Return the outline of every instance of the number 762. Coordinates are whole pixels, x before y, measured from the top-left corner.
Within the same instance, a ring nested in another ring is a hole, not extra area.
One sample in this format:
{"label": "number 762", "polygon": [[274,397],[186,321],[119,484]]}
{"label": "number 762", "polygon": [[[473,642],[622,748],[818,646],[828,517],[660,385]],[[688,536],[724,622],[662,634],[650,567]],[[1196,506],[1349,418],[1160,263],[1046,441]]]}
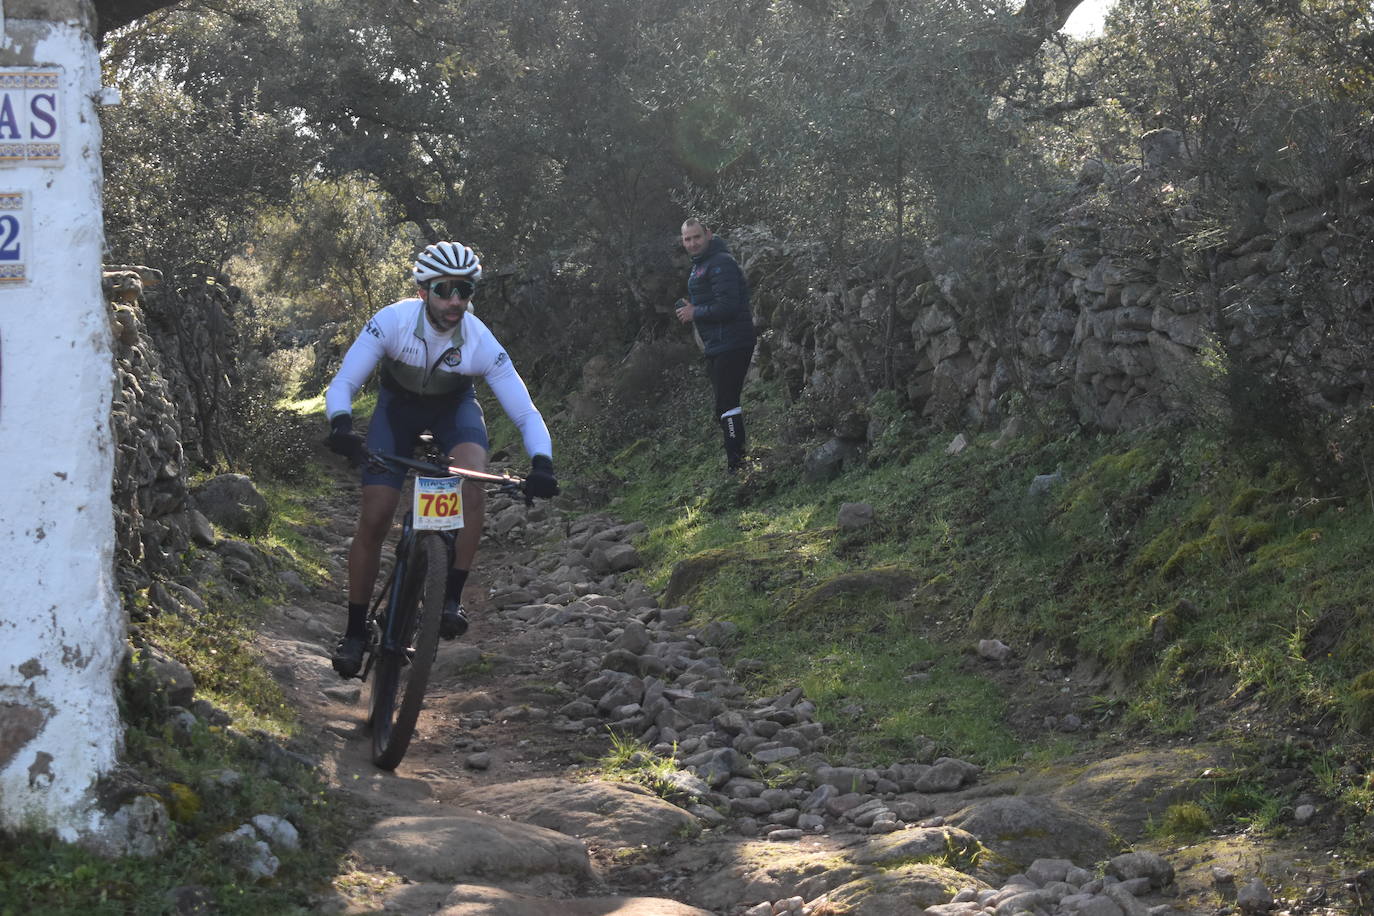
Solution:
{"label": "number 762", "polygon": [[421,512],[423,516],[450,517],[461,513],[461,494],[457,492],[442,492],[433,494],[423,493],[419,496]]}

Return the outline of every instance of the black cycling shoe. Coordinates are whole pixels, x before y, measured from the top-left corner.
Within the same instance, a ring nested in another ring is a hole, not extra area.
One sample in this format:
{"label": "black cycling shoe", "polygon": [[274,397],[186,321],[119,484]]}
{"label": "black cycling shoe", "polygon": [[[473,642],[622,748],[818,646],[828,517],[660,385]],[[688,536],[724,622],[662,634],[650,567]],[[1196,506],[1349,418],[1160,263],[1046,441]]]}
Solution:
{"label": "black cycling shoe", "polygon": [[446,599],[440,622],[440,636],[446,640],[451,640],[462,635],[467,631],[469,622],[464,609],[457,599]]}
{"label": "black cycling shoe", "polygon": [[346,636],[341,638],[331,660],[334,669],[342,678],[351,678],[357,676],[361,668],[366,642],[365,637],[355,636]]}

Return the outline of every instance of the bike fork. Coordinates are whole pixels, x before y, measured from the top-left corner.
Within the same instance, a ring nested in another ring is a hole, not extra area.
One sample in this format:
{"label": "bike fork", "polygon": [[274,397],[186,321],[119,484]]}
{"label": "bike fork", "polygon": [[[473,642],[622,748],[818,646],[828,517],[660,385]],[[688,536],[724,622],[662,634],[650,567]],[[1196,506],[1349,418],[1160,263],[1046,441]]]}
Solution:
{"label": "bike fork", "polygon": [[410,555],[416,534],[412,526],[412,516],[408,512],[403,519],[402,531],[395,550],[395,558],[388,586],[383,592],[387,597],[384,618],[379,636],[378,652],[399,651],[403,653],[406,660],[410,657],[411,647],[399,645],[406,635],[395,631],[398,615],[394,612],[401,602],[401,592],[406,582]]}

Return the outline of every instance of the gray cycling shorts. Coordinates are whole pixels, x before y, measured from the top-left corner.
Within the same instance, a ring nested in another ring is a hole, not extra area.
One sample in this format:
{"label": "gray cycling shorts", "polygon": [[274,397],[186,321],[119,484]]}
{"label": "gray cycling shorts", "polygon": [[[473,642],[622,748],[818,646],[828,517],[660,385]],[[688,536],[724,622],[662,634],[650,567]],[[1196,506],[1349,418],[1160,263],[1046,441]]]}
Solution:
{"label": "gray cycling shorts", "polygon": [[[457,444],[472,443],[486,449],[490,446],[483,411],[476,399],[474,389],[470,385],[466,391],[452,398],[407,397],[384,387],[380,388],[377,405],[370,420],[366,441],[369,450],[411,457],[421,432],[430,432],[446,454]],[[374,469],[364,464],[362,471],[362,485],[379,484],[401,489],[405,479],[405,470]]]}

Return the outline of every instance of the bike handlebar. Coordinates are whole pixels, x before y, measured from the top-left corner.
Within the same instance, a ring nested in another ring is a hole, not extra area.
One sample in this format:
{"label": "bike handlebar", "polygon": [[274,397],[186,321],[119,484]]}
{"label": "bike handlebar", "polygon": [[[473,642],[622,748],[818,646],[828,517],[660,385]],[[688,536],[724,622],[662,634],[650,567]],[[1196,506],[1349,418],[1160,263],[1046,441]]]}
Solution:
{"label": "bike handlebar", "polygon": [[483,471],[478,471],[448,464],[441,465],[392,454],[367,450],[368,461],[384,464],[390,462],[433,476],[442,477],[454,476],[481,483],[490,484],[505,495],[522,497],[528,505],[532,505],[534,499],[524,491],[525,480],[508,472],[499,475]]}

